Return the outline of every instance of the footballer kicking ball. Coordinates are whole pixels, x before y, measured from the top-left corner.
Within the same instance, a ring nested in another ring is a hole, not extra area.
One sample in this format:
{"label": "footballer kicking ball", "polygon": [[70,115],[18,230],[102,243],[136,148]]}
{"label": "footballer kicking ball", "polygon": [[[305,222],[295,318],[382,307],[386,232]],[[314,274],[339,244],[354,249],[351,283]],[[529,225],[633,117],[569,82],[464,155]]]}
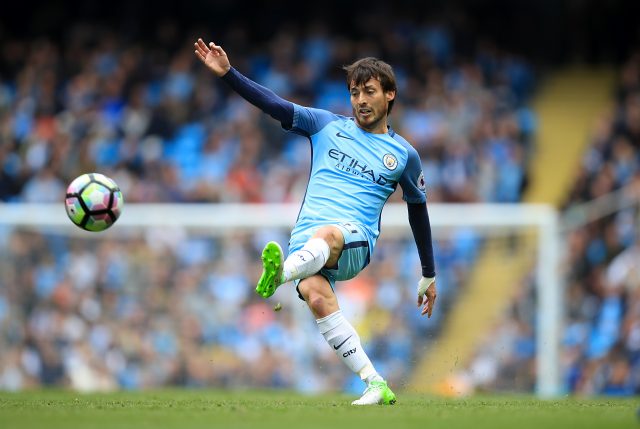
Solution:
{"label": "footballer kicking ball", "polygon": [[105,230],[112,226],[120,216],[124,202],[121,190],[111,178],[99,173],[87,173],[78,177],[71,182],[67,189],[65,202],[67,215],[73,223],[84,230],[96,232]]}

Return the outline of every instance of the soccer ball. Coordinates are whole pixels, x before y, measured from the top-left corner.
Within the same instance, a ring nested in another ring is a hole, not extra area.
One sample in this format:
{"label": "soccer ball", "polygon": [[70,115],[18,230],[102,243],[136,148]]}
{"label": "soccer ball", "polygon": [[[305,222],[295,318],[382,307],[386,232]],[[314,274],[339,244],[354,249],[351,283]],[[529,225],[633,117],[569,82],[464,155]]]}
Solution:
{"label": "soccer ball", "polygon": [[83,229],[96,232],[105,230],[114,224],[121,214],[124,202],[122,194],[117,184],[107,176],[97,173],[86,173],[74,179],[68,187],[66,193],[66,211],[69,218],[74,224]]}

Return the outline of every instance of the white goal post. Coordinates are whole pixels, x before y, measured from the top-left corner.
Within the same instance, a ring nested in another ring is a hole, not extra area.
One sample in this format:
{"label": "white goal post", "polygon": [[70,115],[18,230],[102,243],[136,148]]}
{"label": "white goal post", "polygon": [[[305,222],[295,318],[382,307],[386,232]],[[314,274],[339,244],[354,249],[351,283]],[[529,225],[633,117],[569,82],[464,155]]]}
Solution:
{"label": "white goal post", "polygon": [[[560,366],[560,345],[563,320],[563,290],[559,267],[561,257],[559,216],[557,210],[551,206],[542,204],[446,204],[430,203],[429,208],[430,219],[436,236],[440,227],[465,227],[485,231],[506,231],[510,229],[537,228],[537,263],[536,267],[537,316],[536,361],[537,369],[536,392],[540,397],[556,397],[563,393],[562,377]],[[138,227],[178,227],[208,231],[213,234],[224,234],[239,229],[292,228],[299,210],[299,204],[132,204],[125,204],[121,217],[110,231],[117,231],[119,226]],[[100,237],[95,233],[85,232],[74,226],[66,216],[64,204],[16,204],[0,204],[0,226],[66,227],[70,230],[82,235]],[[401,203],[391,203],[385,206],[382,216],[382,230],[407,235],[412,234],[408,224],[406,204]]]}

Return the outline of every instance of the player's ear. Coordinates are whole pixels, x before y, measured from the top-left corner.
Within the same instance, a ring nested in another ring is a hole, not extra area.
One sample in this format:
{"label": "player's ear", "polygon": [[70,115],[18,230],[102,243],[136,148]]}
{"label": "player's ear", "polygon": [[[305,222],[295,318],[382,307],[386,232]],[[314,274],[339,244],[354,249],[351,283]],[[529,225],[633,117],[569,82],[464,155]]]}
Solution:
{"label": "player's ear", "polygon": [[387,101],[388,102],[389,102],[395,99],[396,93],[396,91],[392,91],[394,90],[390,91],[386,91],[385,94]]}

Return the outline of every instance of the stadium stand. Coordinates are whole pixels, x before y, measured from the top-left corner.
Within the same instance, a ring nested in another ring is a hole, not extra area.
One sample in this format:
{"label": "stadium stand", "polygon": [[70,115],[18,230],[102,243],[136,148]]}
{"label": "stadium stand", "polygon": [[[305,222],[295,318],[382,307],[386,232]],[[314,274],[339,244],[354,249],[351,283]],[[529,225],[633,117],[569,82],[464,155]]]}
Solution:
{"label": "stadium stand", "polygon": [[[636,51],[620,67],[611,98],[611,108],[604,109],[593,126],[574,181],[561,205],[564,210],[625,190],[633,204],[609,207],[604,215],[576,228],[568,228],[565,259],[561,262],[566,280],[567,319],[563,337],[563,356],[562,364],[567,394],[633,396],[640,392],[639,366],[640,328],[638,321],[638,258],[640,175],[640,53]],[[525,279],[523,291],[515,297],[503,319],[497,323],[491,337],[483,342],[467,371],[477,390],[502,391],[530,390],[534,384],[534,334],[531,328],[535,325],[534,296],[531,279]]]}

